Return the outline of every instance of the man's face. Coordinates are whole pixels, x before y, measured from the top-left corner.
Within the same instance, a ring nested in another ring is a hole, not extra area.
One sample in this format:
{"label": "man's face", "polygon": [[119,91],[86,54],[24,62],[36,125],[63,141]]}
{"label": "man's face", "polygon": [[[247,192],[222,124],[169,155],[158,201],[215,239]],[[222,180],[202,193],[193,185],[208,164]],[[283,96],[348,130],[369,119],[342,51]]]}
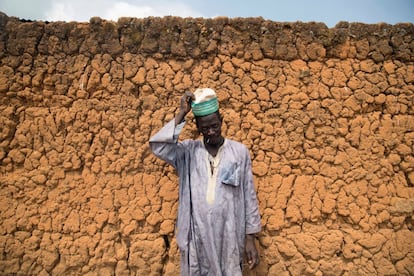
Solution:
{"label": "man's face", "polygon": [[217,145],[222,142],[221,131],[222,121],[218,114],[214,113],[212,114],[197,118],[197,125],[198,129],[202,134],[204,138],[205,143],[212,145]]}

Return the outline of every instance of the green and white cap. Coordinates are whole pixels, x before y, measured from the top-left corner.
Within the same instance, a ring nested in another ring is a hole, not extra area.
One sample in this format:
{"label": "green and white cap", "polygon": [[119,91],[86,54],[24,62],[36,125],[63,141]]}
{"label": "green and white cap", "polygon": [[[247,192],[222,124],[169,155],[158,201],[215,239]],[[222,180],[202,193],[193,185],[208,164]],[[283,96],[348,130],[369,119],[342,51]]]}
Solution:
{"label": "green and white cap", "polygon": [[211,114],[215,112],[219,109],[218,99],[216,94],[214,90],[210,88],[198,88],[194,93],[195,99],[191,103],[194,116],[205,116]]}

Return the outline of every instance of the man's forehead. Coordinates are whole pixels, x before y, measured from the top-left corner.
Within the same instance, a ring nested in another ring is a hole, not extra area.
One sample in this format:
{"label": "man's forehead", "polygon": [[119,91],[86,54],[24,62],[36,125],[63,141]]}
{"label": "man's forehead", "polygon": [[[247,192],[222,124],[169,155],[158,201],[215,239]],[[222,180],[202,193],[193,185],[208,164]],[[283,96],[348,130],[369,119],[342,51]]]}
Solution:
{"label": "man's forehead", "polygon": [[212,114],[204,116],[198,118],[199,123],[204,125],[207,124],[214,124],[220,122],[219,118],[217,114],[218,113],[212,113]]}

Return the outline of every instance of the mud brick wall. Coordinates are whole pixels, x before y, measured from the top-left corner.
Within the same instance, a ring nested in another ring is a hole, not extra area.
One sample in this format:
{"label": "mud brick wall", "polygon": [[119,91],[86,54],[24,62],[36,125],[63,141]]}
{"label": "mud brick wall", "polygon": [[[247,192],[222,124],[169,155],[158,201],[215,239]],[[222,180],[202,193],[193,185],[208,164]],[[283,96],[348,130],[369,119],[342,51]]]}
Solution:
{"label": "mud brick wall", "polygon": [[[177,207],[177,176],[172,168],[154,157],[149,151],[148,140],[163,124],[173,118],[183,91],[209,86],[217,90],[224,118],[224,132],[227,137],[243,142],[250,148],[263,226],[258,239],[261,261],[256,271],[244,274],[269,275],[414,275],[414,242],[413,221],[414,199],[414,28],[413,24],[375,25],[341,22],[331,29],[320,23],[286,23],[267,21],[260,18],[213,19],[175,18],[121,18],[115,23],[93,18],[88,22],[30,22],[0,14],[0,275],[177,275],[179,271],[179,254],[174,236],[174,229]],[[191,114],[182,138],[198,138],[194,123]]]}

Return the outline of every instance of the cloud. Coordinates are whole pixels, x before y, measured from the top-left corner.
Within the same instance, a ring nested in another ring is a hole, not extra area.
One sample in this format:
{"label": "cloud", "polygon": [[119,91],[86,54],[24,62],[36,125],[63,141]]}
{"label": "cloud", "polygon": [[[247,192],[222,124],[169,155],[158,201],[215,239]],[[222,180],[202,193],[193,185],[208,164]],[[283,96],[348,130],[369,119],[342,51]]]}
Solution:
{"label": "cloud", "polygon": [[79,1],[64,2],[62,1],[54,1],[51,5],[49,9],[44,12],[46,20],[49,21],[89,21],[90,17],[94,16],[88,4],[82,3]]}
{"label": "cloud", "polygon": [[182,3],[176,2],[164,2],[160,4],[135,5],[124,2],[115,2],[113,6],[104,13],[104,17],[112,20],[116,20],[120,17],[136,17],[141,18],[151,16],[165,16],[169,15],[185,17],[198,17],[202,15],[190,7]]}
{"label": "cloud", "polygon": [[65,1],[54,1],[49,9],[45,13],[46,20],[51,21],[89,21],[90,17],[98,16],[104,19],[117,21],[119,17],[133,17],[142,18],[152,16],[166,16],[168,15],[184,17],[202,17],[202,14],[191,7],[181,2],[175,1],[114,1],[106,0],[102,1],[90,0],[79,0]]}

